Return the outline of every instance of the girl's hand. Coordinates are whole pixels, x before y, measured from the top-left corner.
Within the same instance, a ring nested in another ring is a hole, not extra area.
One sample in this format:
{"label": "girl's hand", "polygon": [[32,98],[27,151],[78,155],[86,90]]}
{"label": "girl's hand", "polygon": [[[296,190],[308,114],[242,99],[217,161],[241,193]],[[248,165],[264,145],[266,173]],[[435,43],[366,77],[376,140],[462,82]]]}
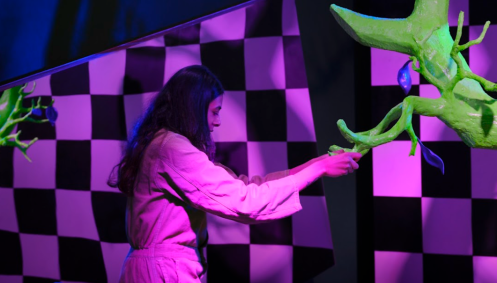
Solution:
{"label": "girl's hand", "polygon": [[359,152],[349,152],[337,151],[338,154],[333,156],[329,156],[326,158],[320,158],[319,162],[322,167],[323,171],[323,176],[333,177],[337,177],[345,175],[349,173],[353,173],[355,170],[359,168],[358,162],[362,156]]}

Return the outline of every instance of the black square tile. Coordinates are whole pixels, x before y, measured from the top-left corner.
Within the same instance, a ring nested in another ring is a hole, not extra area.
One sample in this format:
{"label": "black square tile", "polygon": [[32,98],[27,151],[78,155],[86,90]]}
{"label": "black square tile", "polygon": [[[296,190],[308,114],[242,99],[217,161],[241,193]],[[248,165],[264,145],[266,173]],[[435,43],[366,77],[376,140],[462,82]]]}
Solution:
{"label": "black square tile", "polygon": [[92,139],[121,140],[126,140],[127,135],[126,128],[123,96],[119,96],[99,95],[101,96],[91,95],[92,119]]}
{"label": "black square tile", "polygon": [[0,274],[11,275],[22,275],[23,273],[22,250],[21,251],[20,237],[18,233],[11,232],[0,230],[0,242],[4,244],[2,248],[2,252],[0,254]]}
{"label": "black square tile", "polygon": [[202,64],[209,68],[219,79],[226,90],[245,90],[245,74],[244,51],[244,40],[233,40],[229,41],[219,41],[201,44],[200,48]]}
{"label": "black square tile", "polygon": [[156,92],[160,90],[164,83],[165,55],[165,47],[139,47],[137,48],[131,48],[126,50],[126,61],[124,82],[123,89],[123,94],[135,94],[149,92]]}
{"label": "black square tile", "polygon": [[313,282],[312,279],[318,275],[331,267],[335,265],[335,260],[334,251],[329,249],[293,246],[293,282],[298,283],[308,282]]}
{"label": "black square tile", "polygon": [[81,238],[60,237],[58,238],[59,246],[59,262],[61,279],[64,281],[91,282],[107,282],[106,272],[101,249],[100,242]]}
{"label": "black square tile", "polygon": [[423,282],[426,283],[453,282],[473,283],[473,263],[472,256],[449,255],[435,254],[423,254]]}
{"label": "black square tile", "polygon": [[104,242],[117,243],[125,243],[127,242],[125,226],[126,204],[127,199],[125,195],[120,193],[104,192],[92,192],[92,205],[95,221],[99,235],[99,239]]}
{"label": "black square tile", "polygon": [[[18,124],[17,130],[21,132],[20,136],[20,140],[28,141],[37,138],[41,140],[46,139],[56,139],[55,127],[49,122],[41,123],[23,122]],[[23,100],[23,107],[30,107],[33,99],[36,106],[39,97],[29,97],[29,96]],[[45,96],[41,96],[41,105],[47,106],[52,102],[52,97]],[[39,120],[46,119],[46,110],[42,110],[42,115],[38,117],[33,115],[29,116],[34,119]],[[56,103],[53,104],[54,108],[57,109]]]}
{"label": "black square tile", "polygon": [[[317,146],[315,142],[287,142],[287,147],[288,167],[293,168],[305,163],[313,158],[317,157]],[[300,196],[324,196],[323,184],[321,179],[319,179],[300,192]]]}
{"label": "black square tile", "polygon": [[421,198],[382,197],[374,197],[374,240],[375,250],[414,252],[422,252],[422,225],[421,202]]}
{"label": "black square tile", "polygon": [[207,270],[208,282],[225,282],[250,283],[250,245],[236,244],[231,244],[229,245],[208,245],[207,250],[208,266]]}
{"label": "black square tile", "polygon": [[407,1],[385,0],[374,0],[376,1],[371,1],[370,12],[363,12],[370,16],[388,18],[405,18],[409,16],[412,12],[414,8],[414,1]]}
{"label": "black square tile", "polygon": [[247,111],[247,135],[249,141],[287,141],[286,102],[284,90],[267,90],[265,91],[247,91],[246,99]]}
{"label": "black square tile", "polygon": [[196,44],[200,43],[200,23],[192,25],[186,27],[174,29],[173,31],[167,32],[164,36],[164,41],[166,46],[174,46],[192,44]]}
{"label": "black square tile", "polygon": [[[372,122],[374,127],[380,123],[391,109],[403,101],[406,97],[401,87],[399,86],[372,86],[371,89],[371,96]],[[412,124],[415,132],[419,137],[420,129],[420,120],[419,115],[412,115]],[[409,96],[419,96],[419,85],[412,85]],[[404,130],[395,140],[410,140],[408,134]],[[387,129],[387,131],[398,121],[394,120]]]}
{"label": "black square tile", "polygon": [[491,23],[497,23],[497,14],[493,11],[495,11],[495,1],[479,0],[469,0],[469,24],[473,26],[476,25],[484,25],[486,21],[491,21]]}
{"label": "black square tile", "polygon": [[[445,170],[444,176],[439,169],[430,165],[422,158],[422,193],[424,197],[462,198],[471,198],[471,149],[462,142],[423,142],[424,145],[444,160]],[[418,153],[421,154],[420,149]]]}
{"label": "black square tile", "polygon": [[36,189],[14,189],[14,196],[16,211],[19,227],[19,231],[22,233],[40,234],[49,235],[57,235],[56,222],[56,203],[54,190]]}
{"label": "black square tile", "polygon": [[216,150],[215,161],[229,168],[238,176],[242,174],[248,176],[248,165],[247,146],[247,142],[216,142]]}
{"label": "black square tile", "polygon": [[84,63],[70,68],[51,75],[50,80],[52,95],[61,95],[84,94],[90,94],[89,72],[88,63]]}
{"label": "black square tile", "polygon": [[305,69],[305,64],[303,55],[301,39],[300,36],[284,36],[283,39],[284,56],[285,68],[286,88],[308,88],[307,79]]}
{"label": "black square tile", "polygon": [[292,245],[293,241],[292,225],[292,221],[291,217],[286,217],[284,218],[264,223],[250,225],[250,244],[263,244],[286,245]]}
{"label": "black square tile", "polygon": [[282,36],[282,0],[272,0],[270,1],[257,1],[246,9],[246,17],[245,36],[248,38],[254,37],[275,36]]}
{"label": "black square tile", "polygon": [[473,254],[481,256],[497,256],[497,200],[493,199],[472,199],[472,222],[473,244]]}
{"label": "black square tile", "polygon": [[90,190],[91,176],[91,141],[64,141],[61,140],[57,141],[56,156],[56,188],[78,190]]}
{"label": "black square tile", "polygon": [[[0,175],[0,187],[4,187],[8,188],[13,187],[13,151],[16,150],[20,150],[18,149],[13,147],[7,146],[0,146],[0,172],[2,172]],[[29,149],[28,152],[29,154]]]}

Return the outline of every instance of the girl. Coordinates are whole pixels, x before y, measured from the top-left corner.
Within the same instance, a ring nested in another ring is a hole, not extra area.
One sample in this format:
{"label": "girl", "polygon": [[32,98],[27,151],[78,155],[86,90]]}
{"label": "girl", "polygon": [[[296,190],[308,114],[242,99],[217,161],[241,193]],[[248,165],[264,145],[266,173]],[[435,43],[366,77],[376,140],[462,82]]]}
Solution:
{"label": "girl", "polygon": [[135,128],[121,161],[117,166],[117,179],[109,182],[128,196],[126,219],[127,235],[131,249],[123,265],[120,282],[200,282],[200,277],[206,270],[205,260],[201,250],[207,245],[206,212],[244,223],[255,223],[287,217],[301,209],[299,192],[320,177],[325,176],[337,177],[352,172],[358,168],[359,153],[343,153],[333,156],[323,155],[293,169],[269,174],[263,178],[256,176],[250,180],[245,176],[238,177],[228,168],[213,163],[214,149],[211,132],[221,124],[220,115],[224,91],[218,79],[204,66],[189,66],[178,71],[167,83],[159,93]]}

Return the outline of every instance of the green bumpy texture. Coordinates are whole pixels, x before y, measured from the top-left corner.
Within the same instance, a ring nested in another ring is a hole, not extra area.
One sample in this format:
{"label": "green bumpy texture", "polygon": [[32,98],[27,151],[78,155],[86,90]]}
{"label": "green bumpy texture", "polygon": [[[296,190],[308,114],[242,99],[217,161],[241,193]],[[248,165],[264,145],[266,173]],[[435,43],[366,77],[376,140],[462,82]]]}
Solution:
{"label": "green bumpy texture", "polygon": [[[28,161],[31,161],[26,152],[33,143],[37,141],[37,137],[27,143],[25,143],[19,140],[20,131],[14,134],[12,132],[18,123],[23,122],[43,123],[50,121],[47,119],[36,119],[32,117],[33,111],[38,110],[45,110],[48,106],[41,105],[41,96],[36,103],[32,100],[31,107],[23,107],[22,103],[25,97],[34,91],[35,83],[32,88],[34,89],[29,92],[24,92],[24,90],[27,85],[14,87],[4,91],[0,97],[0,146],[8,146],[17,147]],[[54,101],[52,100],[50,107]]]}
{"label": "green bumpy texture", "polygon": [[[412,144],[410,155],[414,155],[418,140],[412,126],[412,115],[416,114],[438,118],[455,131],[466,145],[476,148],[497,149],[497,106],[496,101],[485,92],[497,92],[497,85],[473,73],[460,52],[482,41],[491,22],[487,21],[479,38],[460,45],[464,14],[460,12],[456,39],[451,37],[447,20],[449,0],[416,0],[414,10],[409,17],[402,19],[393,19],[377,18],[360,14],[336,5],[331,5],[330,11],[343,29],[358,42],[366,46],[399,52],[410,56],[413,70],[419,73],[439,90],[441,96],[436,99],[431,99],[414,96],[408,96],[399,104],[390,110],[385,117],[375,128],[363,132],[355,133],[348,129],[344,121],[340,119],[337,123],[342,135],[350,142],[354,144],[353,148],[342,148],[333,144],[329,149],[329,153],[341,149],[365,154],[372,148],[391,141],[404,131],[408,131]],[[385,132],[389,124],[397,120],[392,128]]]}

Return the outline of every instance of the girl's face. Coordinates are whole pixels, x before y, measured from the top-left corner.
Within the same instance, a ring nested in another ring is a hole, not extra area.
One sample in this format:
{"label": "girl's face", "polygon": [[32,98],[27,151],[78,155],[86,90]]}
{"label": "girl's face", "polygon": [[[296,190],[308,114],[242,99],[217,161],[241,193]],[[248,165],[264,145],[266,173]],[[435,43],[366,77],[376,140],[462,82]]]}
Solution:
{"label": "girl's face", "polygon": [[221,121],[219,113],[222,107],[223,97],[223,95],[220,95],[212,101],[210,103],[208,108],[207,119],[210,131],[213,132],[215,126],[216,127],[217,127],[221,125]]}

